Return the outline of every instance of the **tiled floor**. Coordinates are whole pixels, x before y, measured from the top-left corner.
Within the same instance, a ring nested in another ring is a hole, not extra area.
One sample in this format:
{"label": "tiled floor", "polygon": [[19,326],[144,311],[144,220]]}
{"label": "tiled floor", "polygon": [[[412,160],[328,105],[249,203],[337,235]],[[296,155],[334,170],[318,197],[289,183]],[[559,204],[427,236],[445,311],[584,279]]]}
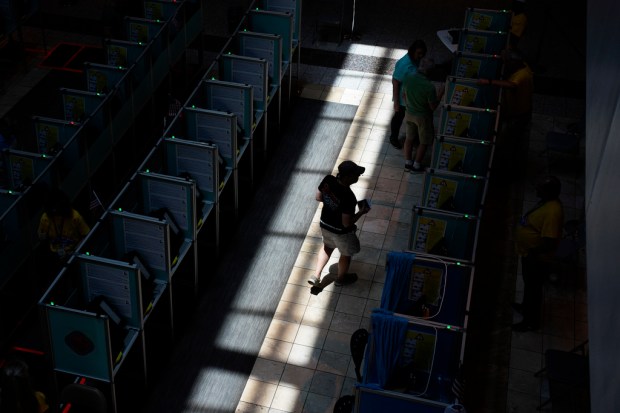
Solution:
{"label": "tiled floor", "polygon": [[[359,199],[371,198],[373,208],[358,224],[362,252],[353,258],[352,269],[360,278],[354,285],[339,288],[330,283],[318,296],[311,295],[306,280],[313,272],[321,242],[318,220],[320,205],[310,228],[238,406],[237,412],[331,412],[339,396],[353,393],[355,378],[349,347],[350,334],[360,327],[368,328],[370,311],[378,306],[384,282],[384,262],[388,251],[406,249],[410,229],[412,208],[420,199],[424,175],[404,173],[401,152],[391,147],[386,140],[392,109],[390,76],[312,66],[303,66],[300,76],[306,83],[301,96],[359,106],[335,167],[343,160],[350,159],[366,167],[366,172],[352,188]],[[585,291],[551,285],[546,289],[543,328],[538,332],[512,333],[506,412],[531,412],[550,395],[545,377],[535,377],[534,373],[543,367],[544,351],[549,348],[569,350],[587,338],[587,308]],[[549,170],[546,157],[540,156],[545,132],[555,125],[568,122],[570,118],[537,113],[533,118],[528,168],[532,173],[525,181]],[[583,180],[551,170],[561,178],[564,186],[562,197],[568,219],[578,218],[583,208]],[[533,188],[527,187],[524,196],[524,209],[536,200]],[[516,299],[522,294],[522,280],[517,277]],[[325,270],[324,275],[337,261],[337,250]],[[573,106],[578,111],[581,103],[570,100],[563,107]],[[544,107],[545,97],[537,97],[538,107]],[[551,411],[549,404],[541,411]]]}

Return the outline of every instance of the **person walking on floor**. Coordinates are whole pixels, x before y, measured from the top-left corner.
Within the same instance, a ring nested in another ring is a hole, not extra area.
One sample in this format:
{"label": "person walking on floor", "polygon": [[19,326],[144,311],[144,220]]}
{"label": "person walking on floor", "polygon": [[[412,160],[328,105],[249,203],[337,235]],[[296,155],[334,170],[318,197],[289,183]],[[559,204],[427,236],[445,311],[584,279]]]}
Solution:
{"label": "person walking on floor", "polygon": [[536,186],[536,193],[541,200],[521,218],[516,230],[516,251],[521,258],[524,289],[523,302],[513,304],[514,309],[523,315],[523,320],[519,323],[513,325],[513,331],[524,331],[537,330],[540,325],[544,281],[550,272],[550,261],[557,247],[562,234],[563,224],[563,208],[559,199],[561,184],[556,176],[546,176]]}
{"label": "person walking on floor", "polygon": [[403,81],[408,74],[415,72],[420,61],[426,54],[427,50],[425,42],[418,39],[409,46],[407,54],[396,62],[392,78],[392,98],[394,109],[394,113],[392,117],[390,125],[391,129],[390,138],[390,143],[397,149],[402,149],[402,144],[399,138],[399,134],[402,123],[405,117],[405,104],[403,96]]}
{"label": "person walking on floor", "polygon": [[[433,83],[427,77],[429,72],[434,66],[434,60],[427,58],[422,58],[416,72],[407,75],[403,83],[403,93],[406,105],[406,138],[403,150],[405,161],[405,171],[414,172],[420,172],[424,171],[422,163],[428,147],[433,141],[434,137],[433,114],[444,94],[444,88],[441,88],[438,94]],[[413,160],[412,149],[417,144],[415,160]]]}
{"label": "person walking on floor", "polygon": [[[358,204],[356,197],[350,187],[358,181],[360,175],[364,174],[365,168],[347,159],[338,166],[338,173],[336,177],[329,175],[325,176],[320,184],[316,193],[315,199],[323,204],[320,220],[320,225],[323,241],[323,246],[319,253],[315,273],[307,282],[313,286],[311,293],[316,294],[322,290],[320,286],[322,272],[336,247],[341,253],[338,263],[338,271],[335,283],[337,287],[353,283],[357,280],[357,274],[348,272],[352,256],[360,251],[360,243],[356,233],[357,227],[355,223],[370,210],[368,203],[363,201]],[[360,206],[357,213],[355,212],[356,206]]]}

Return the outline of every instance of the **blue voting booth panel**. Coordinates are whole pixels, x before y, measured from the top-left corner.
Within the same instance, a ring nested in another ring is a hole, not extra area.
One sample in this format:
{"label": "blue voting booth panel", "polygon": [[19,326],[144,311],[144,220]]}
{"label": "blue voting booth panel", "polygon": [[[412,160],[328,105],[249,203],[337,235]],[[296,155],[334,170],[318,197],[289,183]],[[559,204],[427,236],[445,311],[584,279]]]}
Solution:
{"label": "blue voting booth panel", "polygon": [[485,191],[487,180],[485,176],[472,175],[453,172],[445,170],[437,170],[430,168],[424,176],[424,184],[422,194],[422,206],[449,211],[467,214],[480,215],[480,211],[481,205]]}
{"label": "blue voting booth panel", "polygon": [[464,214],[460,214],[423,207],[413,207],[412,230],[410,240],[410,250],[460,260],[473,261],[477,237],[478,221],[477,217]]}
{"label": "blue voting booth panel", "polygon": [[400,393],[401,397],[410,396],[410,410],[414,411],[421,398],[444,404],[444,408],[455,399],[451,391],[453,379],[457,376],[462,360],[462,352],[464,341],[463,332],[441,324],[431,324],[424,321],[390,314],[382,310],[374,310],[371,316],[371,330],[366,352],[362,386],[377,390],[386,390],[383,411],[398,411],[389,406],[392,399],[390,392]]}
{"label": "blue voting booth panel", "polygon": [[477,8],[470,8],[466,10],[465,15],[464,28],[476,30],[499,31],[505,32],[509,30],[511,25],[512,13],[510,10],[493,10]]}
{"label": "blue voting booth panel", "polygon": [[457,261],[440,259],[430,256],[408,252],[397,252],[393,251],[388,253],[386,268],[386,279],[379,308],[400,314],[420,318],[453,326],[465,327],[465,323],[471,283],[473,278],[473,267]]}
{"label": "blue voting booth panel", "polygon": [[460,33],[457,51],[468,53],[491,54],[498,54],[507,48],[508,32],[496,31],[473,30],[465,29]]}
{"label": "blue voting booth panel", "polygon": [[237,116],[238,130],[238,137],[250,137],[255,127],[253,120],[253,88],[251,85],[215,80],[203,80],[201,84],[202,88],[197,88],[195,94],[189,102],[199,107],[213,110],[233,113]]}
{"label": "blue voting booth panel", "polygon": [[164,208],[169,212],[171,217],[179,228],[180,231],[187,240],[195,240],[196,236],[196,227],[197,223],[195,207],[196,205],[195,183],[178,177],[147,172],[140,172],[138,176],[142,197],[142,205],[145,211],[152,211]]}
{"label": "blue voting booth panel", "polygon": [[43,154],[48,154],[57,152],[61,148],[63,148],[76,133],[81,124],[75,122],[43,117],[35,116],[32,119],[36,140],[37,152]]}
{"label": "blue voting booth panel", "polygon": [[302,0],[261,0],[259,3],[259,7],[269,11],[284,12],[284,13],[288,12],[293,15],[293,50],[299,45],[301,29],[301,18]]}
{"label": "blue voting booth panel", "polygon": [[461,78],[449,76],[446,82],[446,96],[445,100],[446,104],[459,106],[474,107],[484,109],[496,109],[499,102],[500,88],[492,85],[479,85],[475,79],[465,78]]}
{"label": "blue voting booth panel", "polygon": [[166,160],[166,171],[169,175],[176,176],[187,176],[196,181],[196,185],[204,200],[209,202],[216,203],[218,199],[218,170],[217,165],[218,161],[217,146],[199,142],[195,142],[177,139],[164,138],[163,144]]}
{"label": "blue voting booth panel", "polygon": [[6,150],[3,154],[5,166],[8,172],[9,189],[14,190],[21,190],[30,185],[36,180],[41,183],[52,185],[57,183],[52,181],[54,177],[49,173],[42,176],[46,169],[52,162],[53,158],[41,154],[15,150]]}
{"label": "blue voting booth panel", "polygon": [[502,66],[501,56],[497,55],[493,55],[470,53],[456,52],[451,71],[451,75],[456,77],[478,79],[478,78],[491,79],[499,79]]}
{"label": "blue voting booth panel", "polygon": [[51,342],[51,351],[53,359],[54,368],[58,371],[75,375],[88,377],[108,382],[112,380],[113,374],[110,365],[111,355],[108,322],[106,318],[96,316],[95,314],[58,306],[48,306],[46,312]]}
{"label": "blue voting booth panel", "polygon": [[244,56],[263,59],[268,62],[268,69],[269,83],[272,88],[276,88],[280,85],[282,76],[282,38],[278,35],[273,35],[262,33],[243,31],[237,33],[233,40],[236,44],[237,54]]}
{"label": "blue voting booth panel", "polygon": [[[112,39],[106,39],[104,42],[107,60],[108,65],[124,68],[130,67],[136,63],[146,50],[146,43]],[[143,67],[138,74],[139,77],[145,73],[145,68]]]}
{"label": "blue voting booth panel", "polygon": [[493,149],[493,144],[489,141],[441,136],[438,136],[434,145],[431,163],[431,168],[438,170],[444,170],[457,172],[474,175],[487,176],[489,170]]}
{"label": "blue voting booth panel", "polygon": [[[147,43],[156,38],[163,26],[163,22],[157,20],[127,16],[124,17],[125,23],[125,27],[127,38],[130,42]],[[161,44],[157,45],[153,45],[156,52],[161,46]]]}
{"label": "blue voting booth panel", "polygon": [[61,88],[60,90],[62,101],[64,118],[66,121],[83,122],[88,119],[90,125],[94,126],[99,130],[103,130],[107,120],[104,115],[103,105],[105,98],[105,94],[80,90]]}
{"label": "blue voting booth panel", "polygon": [[439,134],[445,136],[461,137],[482,140],[494,141],[496,135],[497,121],[497,110],[483,109],[445,104],[441,109],[441,116]]}
{"label": "blue voting booth panel", "polygon": [[[253,89],[252,93],[253,97],[255,110],[264,112],[268,104],[268,63],[264,59],[260,59],[234,55],[231,54],[221,55],[219,62],[219,69],[221,80],[231,82],[250,85]],[[255,123],[259,122],[260,118],[257,114]]]}
{"label": "blue voting booth panel", "polygon": [[235,114],[197,108],[186,108],[182,109],[185,116],[187,136],[193,140],[218,146],[218,152],[224,160],[228,168],[233,169],[237,167],[237,120]]}
{"label": "blue voting booth panel", "polygon": [[81,254],[76,258],[82,283],[83,302],[88,303],[99,296],[105,297],[106,301],[123,320],[127,326],[139,329],[143,328],[143,308],[141,300],[141,283],[140,276],[136,267],[128,263],[92,256]]}
{"label": "blue voting booth panel", "polygon": [[285,68],[290,64],[293,48],[293,36],[294,28],[293,15],[289,12],[282,12],[258,10],[250,10],[247,16],[247,29],[256,32],[269,33],[279,35],[282,41],[282,61]]}
{"label": "blue voting booth panel", "polygon": [[86,85],[86,89],[90,92],[108,93],[110,91],[115,88],[128,71],[124,68],[110,65],[106,65],[88,62],[85,63]]}
{"label": "blue voting booth panel", "polygon": [[168,20],[174,16],[179,6],[179,3],[175,1],[165,0],[151,0],[147,1],[144,1],[144,17],[147,19],[159,21],[164,20]]}

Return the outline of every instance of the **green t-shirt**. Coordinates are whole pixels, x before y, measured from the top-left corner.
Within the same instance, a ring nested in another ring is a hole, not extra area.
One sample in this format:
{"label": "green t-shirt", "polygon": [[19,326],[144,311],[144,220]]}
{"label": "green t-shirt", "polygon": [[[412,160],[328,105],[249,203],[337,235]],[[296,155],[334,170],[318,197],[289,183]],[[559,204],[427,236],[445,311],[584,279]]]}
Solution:
{"label": "green t-shirt", "polygon": [[429,81],[426,76],[418,72],[406,76],[403,85],[404,93],[406,97],[406,106],[407,112],[414,115],[423,116],[432,114],[432,110],[429,104],[434,104],[438,102],[436,90],[432,82]]}

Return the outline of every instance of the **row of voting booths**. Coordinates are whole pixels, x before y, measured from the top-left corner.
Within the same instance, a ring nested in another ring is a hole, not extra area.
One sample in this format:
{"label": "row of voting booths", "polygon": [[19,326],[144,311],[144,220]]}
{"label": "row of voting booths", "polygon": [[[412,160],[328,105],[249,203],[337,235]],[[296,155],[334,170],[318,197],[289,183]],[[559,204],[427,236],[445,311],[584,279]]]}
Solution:
{"label": "row of voting booths", "polygon": [[380,306],[371,315],[371,332],[366,350],[362,381],[356,385],[355,412],[391,411],[442,412],[458,400],[454,388],[458,388],[465,350],[468,314],[474,279],[476,250],[480,221],[483,217],[483,209],[498,128],[501,103],[501,88],[477,83],[478,78],[500,79],[502,75],[502,61],[499,55],[507,46],[512,11],[469,8],[465,14],[465,21],[454,57],[451,73],[446,79],[444,100],[440,105],[439,123],[431,156],[431,166],[425,171],[421,203],[413,207],[412,222],[408,251],[387,253],[386,279]]}
{"label": "row of voting booths", "polygon": [[[239,213],[239,197],[250,194],[255,176],[274,145],[272,138],[280,123],[284,105],[291,100],[292,59],[299,54],[301,0],[262,0],[253,2],[234,33],[188,97],[147,156],[112,202],[40,301],[49,339],[54,369],[57,374],[88,378],[108,385],[112,411],[118,410],[117,380],[129,358],[141,369],[146,386],[154,340],[173,339],[179,305],[199,295],[199,286],[208,284],[208,271],[198,271],[199,255],[219,250],[221,228],[233,228]],[[121,85],[109,85],[110,79],[122,79],[130,70],[125,65],[140,54],[140,48],[159,48],[162,42],[149,38],[165,20],[171,3],[160,1],[164,8],[145,8],[145,18],[126,18],[129,40],[107,42],[109,65],[88,65],[87,85],[91,90],[80,92],[80,96],[94,97],[114,90],[124,94],[118,105],[147,90],[128,91]],[[82,121],[79,116],[57,122],[66,127]],[[179,294],[188,288],[191,296]]]}

